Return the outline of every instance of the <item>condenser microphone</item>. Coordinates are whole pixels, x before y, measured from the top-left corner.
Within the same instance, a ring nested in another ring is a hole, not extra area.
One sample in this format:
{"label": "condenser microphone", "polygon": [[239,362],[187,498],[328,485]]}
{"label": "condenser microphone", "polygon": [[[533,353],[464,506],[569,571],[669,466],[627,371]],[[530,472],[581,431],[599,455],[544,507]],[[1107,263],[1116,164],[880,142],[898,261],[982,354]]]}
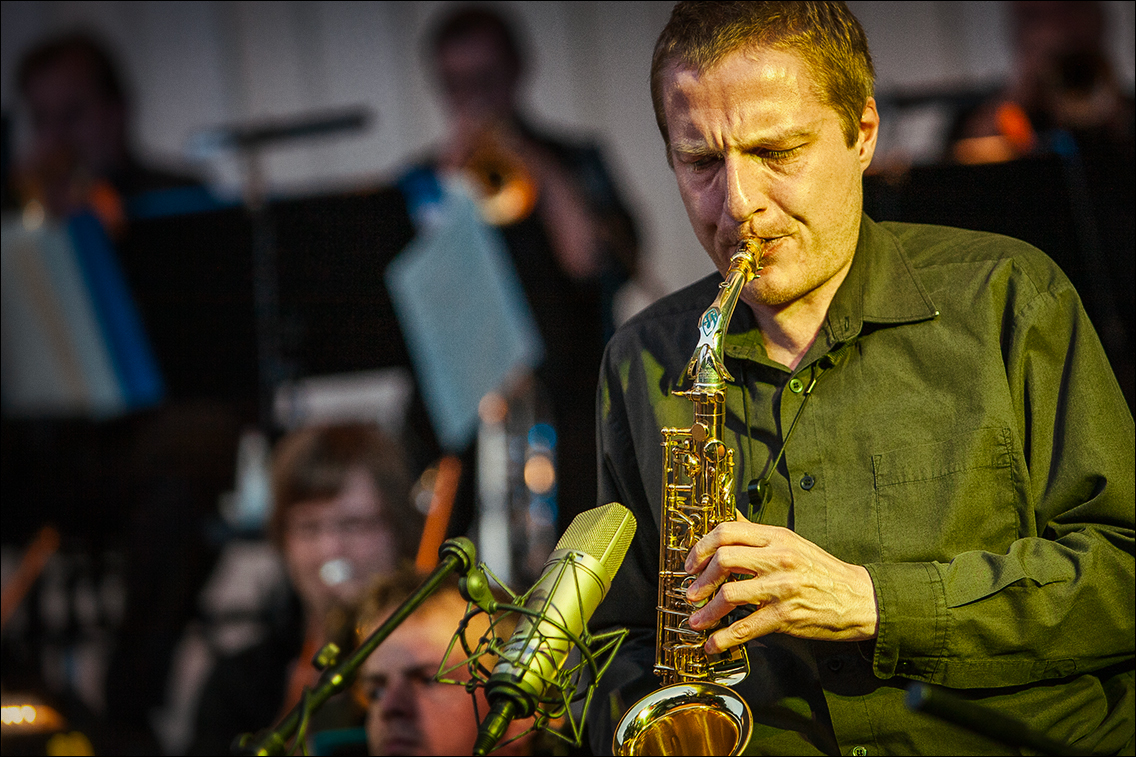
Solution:
{"label": "condenser microphone", "polygon": [[586,632],[586,624],[606,594],[627,552],[636,529],[636,520],[627,508],[615,502],[583,512],[574,519],[547,560],[539,580],[528,594],[523,606],[533,614],[523,614],[485,686],[490,712],[480,726],[473,755],[487,755],[501,739],[513,719],[531,716],[550,693],[564,686],[560,673],[576,639]]}

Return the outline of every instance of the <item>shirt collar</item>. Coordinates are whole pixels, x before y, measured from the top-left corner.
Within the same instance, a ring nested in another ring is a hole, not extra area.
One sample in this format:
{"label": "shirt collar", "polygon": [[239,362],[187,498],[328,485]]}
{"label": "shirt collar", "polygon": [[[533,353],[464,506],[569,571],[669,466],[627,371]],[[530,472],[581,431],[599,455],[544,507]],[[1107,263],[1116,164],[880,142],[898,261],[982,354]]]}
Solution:
{"label": "shirt collar", "polygon": [[[935,317],[938,312],[898,240],[888,231],[874,222],[866,215],[862,215],[856,251],[848,273],[832,300],[818,342],[825,340],[824,353],[859,336],[865,322],[891,325],[921,321]],[[762,362],[767,360],[757,323],[749,307],[740,305],[732,318],[726,343],[726,354],[734,357]],[[802,365],[812,361],[808,356]]]}
{"label": "shirt collar", "polygon": [[830,345],[847,342],[859,335],[865,322],[884,324],[909,323],[933,318],[938,312],[929,295],[916,275],[910,261],[896,238],[866,215],[862,215],[857,248],[848,274],[830,304],[824,327]]}

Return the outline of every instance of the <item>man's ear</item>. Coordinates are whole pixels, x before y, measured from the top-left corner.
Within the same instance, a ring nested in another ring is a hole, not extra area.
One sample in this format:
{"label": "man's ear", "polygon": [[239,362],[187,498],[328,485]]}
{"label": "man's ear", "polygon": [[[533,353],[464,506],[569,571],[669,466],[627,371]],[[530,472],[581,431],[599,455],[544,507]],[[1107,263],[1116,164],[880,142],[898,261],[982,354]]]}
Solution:
{"label": "man's ear", "polygon": [[858,150],[862,170],[866,171],[872,161],[877,144],[880,122],[875,99],[869,97],[860,118],[857,142],[854,147]]}

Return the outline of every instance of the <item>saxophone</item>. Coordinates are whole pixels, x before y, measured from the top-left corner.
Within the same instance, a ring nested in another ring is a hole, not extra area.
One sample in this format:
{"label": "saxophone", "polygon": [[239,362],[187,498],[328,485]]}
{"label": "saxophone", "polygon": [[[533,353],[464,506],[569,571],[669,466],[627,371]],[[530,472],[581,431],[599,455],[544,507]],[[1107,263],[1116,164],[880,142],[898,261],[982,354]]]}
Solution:
{"label": "saxophone", "polygon": [[655,671],[664,686],[638,702],[622,718],[614,735],[613,750],[616,755],[740,754],[748,742],[753,722],[747,703],[729,688],[745,678],[750,669],[743,645],[719,654],[708,655],[703,648],[708,636],[728,621],[724,619],[712,628],[700,632],[689,627],[689,617],[697,608],[686,599],[686,590],[695,579],[683,569],[686,556],[697,541],[721,523],[735,519],[733,450],[723,443],[726,383],[732,379],[723,362],[723,343],[729,322],[744,285],[759,275],[764,250],[749,239],[738,245],[716,299],[698,320],[700,338],[685,372],[694,381],[690,390],[676,393],[693,402],[693,422],[690,428],[663,428],[664,467]]}

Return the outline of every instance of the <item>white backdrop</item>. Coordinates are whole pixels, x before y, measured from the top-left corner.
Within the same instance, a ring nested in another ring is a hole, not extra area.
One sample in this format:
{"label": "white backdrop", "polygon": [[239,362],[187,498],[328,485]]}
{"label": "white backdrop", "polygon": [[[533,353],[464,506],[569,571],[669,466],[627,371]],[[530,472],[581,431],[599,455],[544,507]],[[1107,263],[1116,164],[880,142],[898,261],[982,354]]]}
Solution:
{"label": "white backdrop", "polygon": [[[5,0],[2,4],[1,106],[17,115],[17,139],[21,133],[13,74],[20,52],[44,34],[77,26],[91,27],[117,46],[136,97],[137,140],[143,153],[164,160],[185,160],[189,136],[209,126],[359,104],[369,106],[377,117],[366,134],[276,149],[265,162],[270,186],[278,193],[306,193],[330,188],[387,181],[402,160],[440,137],[442,122],[429,82],[420,65],[419,42],[423,30],[446,2],[166,2]],[[650,105],[647,78],[652,44],[667,19],[672,2],[501,2],[524,23],[536,66],[525,93],[531,114],[543,121],[600,136],[643,231],[645,271],[668,292],[710,271],[710,263],[694,239],[663,156]],[[849,3],[867,30],[877,66],[879,92],[997,82],[1009,68],[1004,6],[993,2],[864,2]],[[1109,2],[1111,49],[1130,91],[1133,83],[1133,3]],[[220,191],[234,193],[242,182],[238,163],[218,155],[200,167]],[[643,304],[646,294],[632,290],[626,308]],[[880,149],[889,148],[887,130]]]}

